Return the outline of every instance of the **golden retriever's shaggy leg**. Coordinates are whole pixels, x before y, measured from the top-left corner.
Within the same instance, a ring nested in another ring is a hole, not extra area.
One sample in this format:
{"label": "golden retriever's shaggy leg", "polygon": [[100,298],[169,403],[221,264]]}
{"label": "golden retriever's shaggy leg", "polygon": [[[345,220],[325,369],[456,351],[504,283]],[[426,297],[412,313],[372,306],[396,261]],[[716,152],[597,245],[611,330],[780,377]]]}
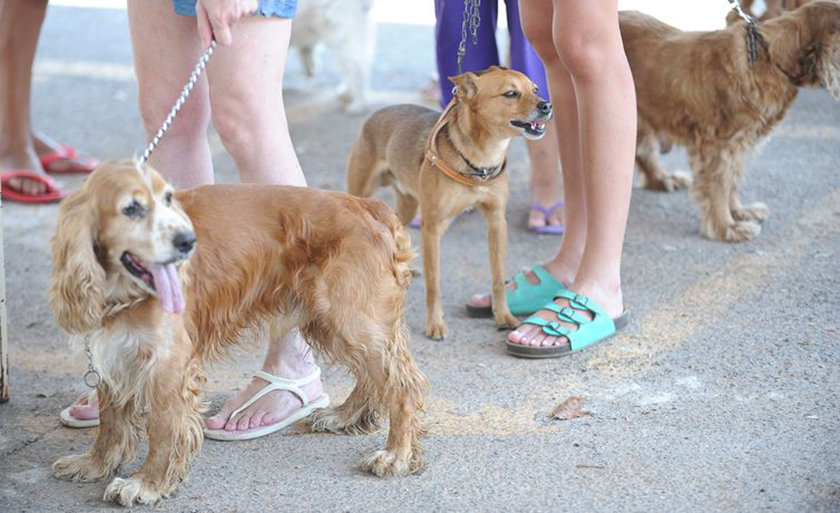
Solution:
{"label": "golden retriever's shaggy leg", "polygon": [[660,191],[671,192],[688,187],[692,181],[691,176],[687,173],[679,171],[669,174],[660,164],[655,149],[653,136],[640,136],[637,142],[636,157],[635,161],[638,169],[642,174],[644,178],[644,187],[648,189]]}
{"label": "golden retriever's shaggy leg", "polygon": [[385,347],[386,355],[372,354],[367,358],[369,376],[375,379],[375,385],[379,388],[378,393],[389,410],[390,426],[386,447],[360,462],[360,468],[381,477],[393,475],[404,475],[424,471],[426,466],[419,440],[426,431],[420,416],[423,408],[424,393],[428,385],[427,379],[419,369],[407,349],[408,331],[402,324],[398,329],[395,338]]}
{"label": "golden retriever's shaggy leg", "polygon": [[702,233],[707,237],[732,242],[738,242],[750,239],[757,235],[761,229],[760,225],[754,221],[736,220],[733,216],[730,205],[734,191],[738,164],[735,156],[738,151],[721,148],[712,142],[705,145],[701,143],[699,151],[689,151],[692,168],[696,177],[693,188],[694,196],[700,207]]}
{"label": "golden retriever's shaggy leg", "polygon": [[310,417],[311,428],[315,431],[323,431],[348,434],[372,434],[378,431],[380,427],[380,416],[376,404],[376,390],[368,380],[366,373],[357,373],[357,381],[356,386],[344,403],[339,406],[315,411]]}
{"label": "golden retriever's shaggy leg", "polygon": [[768,218],[770,211],[766,204],[759,202],[754,202],[746,206],[742,204],[738,195],[737,190],[734,186],[730,198],[730,208],[733,218],[737,221],[762,221]]}
{"label": "golden retriever's shaggy leg", "polygon": [[173,493],[187,476],[192,459],[199,450],[203,441],[201,407],[198,397],[199,391],[197,384],[196,366],[172,365],[160,365],[155,374],[156,382],[152,384],[150,411],[147,421],[147,430],[149,441],[148,453],[141,469],[127,478],[115,478],[106,489],[104,499],[129,507],[135,503],[152,504]]}
{"label": "golden retriever's shaggy leg", "polygon": [[86,454],[65,456],[57,460],[52,467],[56,477],[78,481],[89,482],[103,479],[111,475],[121,464],[132,461],[136,455],[139,442],[139,421],[138,410],[134,402],[121,406],[115,406],[113,397],[105,384],[99,386],[97,393],[100,406],[100,425],[98,435],[90,452]]}
{"label": "golden retriever's shaggy leg", "polygon": [[732,186],[729,203],[731,214],[736,221],[762,221],[768,218],[770,211],[766,204],[759,202],[755,202],[745,206],[741,202],[737,189],[737,185],[743,175],[743,163],[740,157],[736,155],[733,159],[733,168],[734,172]]}

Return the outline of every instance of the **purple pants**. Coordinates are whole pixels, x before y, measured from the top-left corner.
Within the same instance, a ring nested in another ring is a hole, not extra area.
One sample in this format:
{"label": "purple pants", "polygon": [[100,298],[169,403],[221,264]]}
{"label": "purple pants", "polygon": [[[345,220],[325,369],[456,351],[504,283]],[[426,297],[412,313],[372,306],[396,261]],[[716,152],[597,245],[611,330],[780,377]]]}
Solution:
{"label": "purple pants", "polygon": [[[441,95],[442,109],[452,98],[453,85],[447,78],[457,75],[457,52],[461,37],[464,8],[464,0],[435,0],[436,20],[436,53]],[[495,35],[497,26],[498,0],[482,0],[480,7],[481,22],[478,31],[478,44],[473,46],[471,33],[467,33],[466,53],[462,65],[463,72],[472,71],[480,71],[500,63]],[[519,17],[518,0],[505,0],[510,36],[511,67],[525,74],[538,86],[540,96],[548,100],[548,89],[544,69],[541,61],[523,34]]]}

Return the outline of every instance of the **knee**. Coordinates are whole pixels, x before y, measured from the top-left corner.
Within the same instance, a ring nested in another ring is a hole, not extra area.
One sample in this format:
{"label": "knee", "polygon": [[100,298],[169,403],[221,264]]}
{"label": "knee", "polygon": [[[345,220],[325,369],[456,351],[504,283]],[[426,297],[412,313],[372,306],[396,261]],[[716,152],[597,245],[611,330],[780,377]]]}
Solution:
{"label": "knee", "polygon": [[523,16],[521,20],[522,28],[524,35],[542,61],[546,68],[551,68],[554,63],[559,61],[556,48],[553,41],[551,18],[547,19],[535,16]]}
{"label": "knee", "polygon": [[254,151],[255,147],[265,136],[262,132],[266,131],[266,124],[262,121],[266,116],[266,109],[261,112],[254,108],[251,102],[232,94],[221,97],[214,97],[212,100],[213,124],[220,137],[223,144],[234,160],[245,152]]}
{"label": "knee", "polygon": [[[139,95],[139,110],[144,129],[150,137],[156,133],[168,115],[174,103],[173,93],[172,89],[161,87],[141,88]],[[192,136],[199,136],[203,134],[209,122],[209,108],[198,98],[190,97],[180,110],[177,116],[177,122],[173,122],[167,131],[167,137]],[[190,96],[198,96],[194,94]]]}
{"label": "knee", "polygon": [[555,36],[556,51],[563,64],[570,74],[577,80],[584,80],[599,76],[609,63],[612,56],[610,50],[611,41],[602,34],[583,33],[572,30],[560,30]]}

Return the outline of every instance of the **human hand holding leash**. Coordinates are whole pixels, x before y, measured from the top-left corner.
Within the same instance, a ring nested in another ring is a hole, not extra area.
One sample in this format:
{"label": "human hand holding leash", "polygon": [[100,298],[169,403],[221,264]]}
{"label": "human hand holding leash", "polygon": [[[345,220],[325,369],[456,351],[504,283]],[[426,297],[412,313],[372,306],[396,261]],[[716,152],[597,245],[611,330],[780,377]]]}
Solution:
{"label": "human hand holding leash", "polygon": [[213,39],[223,45],[230,45],[232,41],[231,28],[237,21],[257,10],[259,6],[258,0],[198,0],[196,7],[198,30],[204,48],[209,47]]}

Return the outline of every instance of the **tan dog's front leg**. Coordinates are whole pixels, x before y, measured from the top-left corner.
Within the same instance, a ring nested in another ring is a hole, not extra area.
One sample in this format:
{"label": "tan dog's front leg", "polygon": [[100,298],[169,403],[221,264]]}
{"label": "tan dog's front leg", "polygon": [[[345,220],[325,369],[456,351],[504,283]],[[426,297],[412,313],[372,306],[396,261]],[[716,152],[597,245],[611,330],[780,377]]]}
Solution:
{"label": "tan dog's front leg", "polygon": [[448,223],[439,219],[434,213],[423,210],[424,217],[422,225],[423,243],[423,260],[426,291],[427,321],[427,336],[436,340],[441,340],[446,336],[447,330],[443,318],[439,268],[440,264],[440,243]]}
{"label": "tan dog's front leg", "polygon": [[488,224],[488,245],[490,260],[492,291],[492,301],[494,316],[497,327],[501,329],[514,328],[519,324],[518,319],[510,313],[506,298],[505,281],[505,263],[507,248],[507,225],[504,212],[504,203],[500,204],[484,204],[479,206]]}
{"label": "tan dog's front leg", "polygon": [[123,463],[133,460],[137,452],[139,441],[139,418],[136,405],[133,401],[123,406],[117,406],[107,385],[101,384],[97,390],[99,407],[100,425],[98,434],[91,451],[85,454],[65,456],[57,460],[52,467],[56,477],[86,482],[101,480],[109,476]]}
{"label": "tan dog's front leg", "polygon": [[187,475],[191,460],[201,447],[203,437],[196,366],[170,365],[155,370],[156,381],[152,385],[147,423],[148,443],[148,453],[141,469],[127,478],[115,478],[107,487],[104,498],[126,506],[136,504],[153,504],[174,492]]}

